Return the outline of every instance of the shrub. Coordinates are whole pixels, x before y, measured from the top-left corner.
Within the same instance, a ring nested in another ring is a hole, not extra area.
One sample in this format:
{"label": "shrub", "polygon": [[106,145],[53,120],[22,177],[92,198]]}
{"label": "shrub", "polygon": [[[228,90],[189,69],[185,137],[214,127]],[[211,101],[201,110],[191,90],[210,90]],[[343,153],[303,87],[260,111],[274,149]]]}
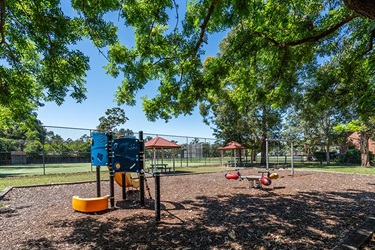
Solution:
{"label": "shrub", "polygon": [[342,154],[337,158],[337,162],[343,164],[360,164],[361,162],[361,154],[360,150],[356,149],[351,149],[349,150],[343,154]]}
{"label": "shrub", "polygon": [[[317,151],[319,152],[314,152],[313,154],[314,158],[322,164],[323,161],[327,161],[327,153],[325,152]],[[334,160],[336,158],[337,154],[336,152],[331,152],[329,153],[330,157],[330,160]]]}

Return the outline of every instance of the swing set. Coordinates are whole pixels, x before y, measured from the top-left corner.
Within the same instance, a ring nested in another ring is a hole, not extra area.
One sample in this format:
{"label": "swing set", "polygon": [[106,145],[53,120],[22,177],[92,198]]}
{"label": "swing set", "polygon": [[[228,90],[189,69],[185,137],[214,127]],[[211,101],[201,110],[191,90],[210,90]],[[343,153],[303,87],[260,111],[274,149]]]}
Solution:
{"label": "swing set", "polygon": [[269,171],[270,167],[270,161],[269,146],[269,142],[273,142],[276,146],[276,163],[274,160],[272,168],[275,169],[283,168],[286,169],[288,168],[288,158],[285,154],[284,162],[282,163],[279,162],[280,148],[281,142],[290,143],[290,147],[291,161],[290,160],[291,166],[291,174],[293,177],[294,173],[294,148],[293,141],[284,140],[266,139],[266,170]]}

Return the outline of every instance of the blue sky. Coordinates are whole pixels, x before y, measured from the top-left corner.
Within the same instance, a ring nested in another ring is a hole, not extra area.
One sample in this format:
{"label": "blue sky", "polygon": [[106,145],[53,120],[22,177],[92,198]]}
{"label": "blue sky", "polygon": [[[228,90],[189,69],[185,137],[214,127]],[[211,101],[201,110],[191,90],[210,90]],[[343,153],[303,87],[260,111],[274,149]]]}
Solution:
{"label": "blue sky", "polygon": [[[107,109],[117,106],[114,96],[116,89],[120,85],[122,80],[121,75],[117,79],[107,75],[102,67],[107,64],[106,60],[92,44],[88,41],[83,41],[77,47],[90,57],[90,65],[91,69],[87,72],[86,82],[87,94],[87,99],[82,103],[77,103],[68,96],[60,107],[54,103],[48,103],[43,107],[39,108],[38,114],[38,118],[44,125],[51,126],[72,127],[94,129],[99,123],[99,117],[103,116]],[[196,137],[213,138],[212,131],[209,127],[202,122],[202,119],[197,108],[191,116],[180,116],[169,121],[159,120],[155,122],[148,122],[142,110],[142,101],[140,97],[145,95],[149,96],[153,96],[157,88],[157,83],[149,83],[144,90],[138,92],[136,106],[131,107],[123,105],[121,107],[125,110],[126,115],[129,119],[122,127],[137,132],[141,130],[147,133],[157,134],[178,135]],[[215,56],[219,50],[218,46],[224,34],[218,34],[209,37],[208,43],[204,48],[206,53],[202,60],[207,56]],[[82,131],[62,130],[54,132],[66,139],[69,137],[75,139],[82,135]],[[129,30],[122,28],[119,34],[123,34],[127,37],[131,36]],[[128,45],[133,41],[129,40],[124,43]],[[113,21],[121,26],[124,26],[116,20]]]}

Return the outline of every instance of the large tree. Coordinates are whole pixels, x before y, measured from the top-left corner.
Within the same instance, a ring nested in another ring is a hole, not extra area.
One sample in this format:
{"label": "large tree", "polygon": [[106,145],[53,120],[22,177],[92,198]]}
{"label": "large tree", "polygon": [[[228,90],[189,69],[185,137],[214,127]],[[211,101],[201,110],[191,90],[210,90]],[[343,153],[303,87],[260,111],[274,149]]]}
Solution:
{"label": "large tree", "polygon": [[[264,72],[272,74],[279,84],[273,93],[275,97],[280,93],[288,93],[295,81],[288,81],[291,77],[296,78],[306,64],[319,57],[328,58],[339,51],[343,38],[350,36],[357,39],[356,46],[349,48],[351,61],[361,61],[364,57],[372,54],[372,37],[373,21],[362,17],[346,8],[343,1],[213,1],[189,2],[184,20],[180,26],[177,19],[169,19],[168,10],[178,10],[176,2],[159,1],[149,5],[140,2],[135,6],[127,5],[123,13],[126,23],[135,27],[136,47],[129,48],[119,43],[111,47],[109,53],[110,63],[107,68],[109,73],[115,76],[123,74],[124,80],[116,95],[120,103],[134,104],[136,91],[143,88],[149,80],[160,80],[159,92],[152,99],[144,98],[144,108],[150,121],[159,118],[168,119],[183,113],[189,113],[198,101],[206,98],[209,91],[218,88],[218,82],[204,80],[202,65],[203,45],[210,42],[209,34],[232,28],[240,30],[234,41],[238,45],[231,48],[237,53],[248,54],[248,59],[239,58],[253,64],[257,57],[255,53],[259,51],[259,46],[274,56],[267,56],[269,65],[265,64]],[[142,16],[142,21],[137,20],[136,16]],[[175,17],[180,18],[178,11]],[[277,99],[282,102],[285,98]],[[267,71],[268,66],[271,70]]]}
{"label": "large tree", "polygon": [[[168,119],[174,116],[190,113],[199,101],[205,100],[209,91],[218,87],[216,82],[205,81],[202,69],[203,65],[204,44],[210,44],[209,35],[233,28],[239,30],[237,46],[232,48],[248,53],[248,63],[254,63],[254,59],[259,58],[251,51],[258,46],[273,53],[264,67],[272,67],[269,72],[276,81],[267,84],[276,84],[272,94],[276,97],[280,94],[285,97],[296,81],[288,82],[291,77],[298,78],[302,68],[318,56],[329,59],[332,55],[346,50],[350,69],[355,69],[364,60],[373,56],[372,42],[375,35],[371,1],[330,0],[264,1],[226,0],[222,1],[216,0],[188,1],[186,7],[182,9],[177,1],[169,0],[141,1],[105,1],[71,0],[72,6],[77,13],[69,17],[63,11],[58,0],[0,0],[0,59],[4,62],[0,67],[1,76],[0,83],[0,122],[22,119],[45,101],[54,101],[60,104],[69,92],[78,102],[85,99],[84,77],[89,67],[89,58],[81,52],[75,49],[74,45],[81,39],[88,38],[99,48],[109,48],[107,57],[109,62],[106,68],[108,73],[114,76],[122,76],[124,80],[116,95],[118,102],[133,105],[137,91],[145,87],[150,80],[156,80],[160,83],[158,93],[152,99],[144,98],[144,109],[149,120]],[[116,35],[116,27],[105,19],[105,14],[115,12],[127,26],[134,29],[135,46],[131,47],[123,45]],[[369,61],[369,72],[374,69],[374,63]],[[285,99],[280,98],[279,106]],[[240,58],[242,64],[246,58]]]}
{"label": "large tree", "polygon": [[97,48],[102,48],[116,41],[116,27],[102,18],[106,12],[120,9],[119,1],[94,1],[95,3],[85,5],[85,1],[72,1],[72,6],[77,12],[74,17],[67,16],[63,11],[59,0],[35,0],[31,1],[21,0],[0,0],[0,7],[0,67],[0,126],[8,125],[29,118],[33,111],[47,101],[53,101],[60,105],[68,94],[78,102],[83,101],[86,97],[85,79],[86,73],[90,68],[89,63],[89,57],[78,50],[75,44],[84,38],[91,39]]}
{"label": "large tree", "polygon": [[99,120],[99,124],[96,129],[100,132],[104,132],[111,131],[117,133],[117,129],[116,131],[113,130],[120,125],[124,124],[128,119],[125,115],[125,111],[119,107],[113,107],[115,108],[107,109],[105,112],[105,116],[100,117]]}

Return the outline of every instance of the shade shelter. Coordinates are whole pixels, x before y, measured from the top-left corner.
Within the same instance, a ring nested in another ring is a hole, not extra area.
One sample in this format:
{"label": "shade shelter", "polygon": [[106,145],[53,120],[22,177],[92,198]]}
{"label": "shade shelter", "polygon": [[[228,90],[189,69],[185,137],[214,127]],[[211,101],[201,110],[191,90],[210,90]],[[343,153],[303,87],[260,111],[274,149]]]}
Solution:
{"label": "shade shelter", "polygon": [[148,149],[152,149],[153,151],[154,159],[154,166],[156,162],[156,150],[162,150],[162,162],[163,164],[164,153],[164,149],[172,149],[173,151],[172,155],[173,161],[173,170],[175,173],[175,151],[176,149],[181,147],[181,146],[173,142],[167,140],[161,137],[158,136],[145,143],[145,148]]}
{"label": "shade shelter", "polygon": [[243,146],[239,143],[234,141],[232,141],[223,146],[218,148],[218,150],[221,150],[221,163],[223,166],[223,154],[225,150],[230,150],[232,151],[232,155],[234,155],[234,165],[235,167],[237,163],[236,160],[236,151],[239,150],[240,150],[239,161],[240,165],[242,160],[241,157],[241,153],[242,149],[246,149],[247,148]]}

